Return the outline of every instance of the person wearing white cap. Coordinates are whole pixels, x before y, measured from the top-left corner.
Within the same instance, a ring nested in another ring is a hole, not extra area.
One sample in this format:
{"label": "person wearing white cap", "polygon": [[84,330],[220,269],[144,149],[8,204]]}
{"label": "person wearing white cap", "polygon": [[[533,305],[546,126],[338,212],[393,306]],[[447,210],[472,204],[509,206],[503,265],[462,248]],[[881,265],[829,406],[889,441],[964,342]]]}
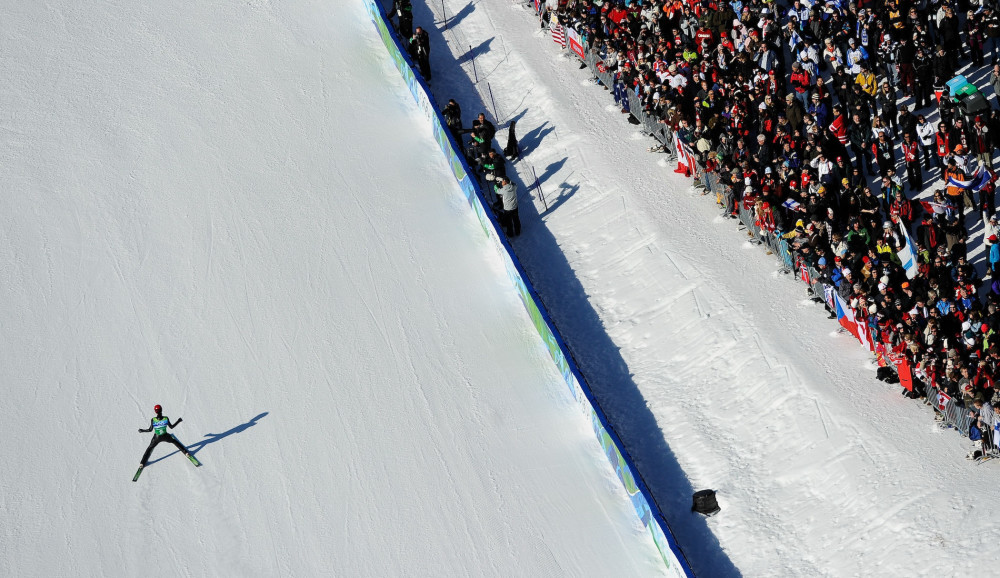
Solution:
{"label": "person wearing white cap", "polygon": [[984,239],[987,239],[992,236],[1000,236],[1000,225],[998,225],[998,219],[997,215],[992,215],[994,216],[990,216],[984,227]]}
{"label": "person wearing white cap", "polygon": [[843,267],[841,270],[841,278],[837,287],[837,292],[841,298],[846,301],[850,299],[853,290],[854,280],[852,272],[849,268]]}

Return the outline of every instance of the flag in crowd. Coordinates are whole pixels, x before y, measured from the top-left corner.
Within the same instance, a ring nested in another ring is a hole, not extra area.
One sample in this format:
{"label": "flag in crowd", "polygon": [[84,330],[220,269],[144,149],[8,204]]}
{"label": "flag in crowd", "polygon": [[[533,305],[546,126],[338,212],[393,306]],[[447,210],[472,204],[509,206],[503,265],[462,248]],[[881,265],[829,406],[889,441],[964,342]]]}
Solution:
{"label": "flag in crowd", "polygon": [[801,208],[801,204],[793,199],[788,199],[781,205],[786,208],[793,211],[799,211]]}
{"label": "flag in crowd", "polygon": [[900,380],[900,384],[909,391],[913,391],[913,380],[911,368],[909,362],[905,356],[900,356],[900,360],[896,364],[897,373]]}
{"label": "flag in crowd", "polygon": [[567,43],[566,38],[565,28],[557,22],[553,22],[550,28],[553,41],[558,44],[563,48],[565,48]]}
{"label": "flag in crowd", "polygon": [[994,181],[996,177],[993,173],[979,164],[975,172],[965,180],[958,180],[953,177],[949,177],[947,181],[949,185],[976,192],[980,191],[988,184]]}
{"label": "flag in crowd", "polygon": [[921,206],[929,213],[936,214],[941,214],[945,213],[948,209],[948,205],[941,203],[932,202],[928,201],[920,201]]}
{"label": "flag in crowd", "polygon": [[679,134],[674,132],[674,145],[677,156],[678,168],[673,172],[682,173],[686,176],[691,176],[695,171],[695,157],[689,146],[680,139]]}
{"label": "flag in crowd", "polygon": [[937,401],[937,409],[942,412],[947,411],[947,405],[951,400],[950,396],[943,392],[939,391]]}
{"label": "flag in crowd", "polygon": [[584,53],[583,42],[578,32],[574,28],[566,27],[565,32],[570,49],[582,59],[586,58]]}
{"label": "flag in crowd", "polygon": [[864,319],[858,320],[855,315],[854,311],[838,294],[834,293],[835,304],[838,321],[845,329],[859,340],[863,346],[870,351],[874,351],[874,347],[869,336],[868,326]]}
{"label": "flag in crowd", "polygon": [[902,265],[906,272],[906,277],[911,280],[917,276],[919,268],[917,257],[918,253],[914,242],[909,234],[907,225],[901,218],[897,223],[904,243],[902,248],[898,251],[897,255]]}

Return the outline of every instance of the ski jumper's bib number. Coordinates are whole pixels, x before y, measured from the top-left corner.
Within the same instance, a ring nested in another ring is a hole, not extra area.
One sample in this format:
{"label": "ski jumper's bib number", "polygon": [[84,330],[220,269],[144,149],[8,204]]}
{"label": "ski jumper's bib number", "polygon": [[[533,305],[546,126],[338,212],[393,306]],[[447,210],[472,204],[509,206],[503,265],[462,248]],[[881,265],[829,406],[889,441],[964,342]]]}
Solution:
{"label": "ski jumper's bib number", "polygon": [[166,416],[159,419],[155,418],[154,417],[152,422],[155,435],[162,435],[167,432],[167,428],[169,424],[169,420]]}

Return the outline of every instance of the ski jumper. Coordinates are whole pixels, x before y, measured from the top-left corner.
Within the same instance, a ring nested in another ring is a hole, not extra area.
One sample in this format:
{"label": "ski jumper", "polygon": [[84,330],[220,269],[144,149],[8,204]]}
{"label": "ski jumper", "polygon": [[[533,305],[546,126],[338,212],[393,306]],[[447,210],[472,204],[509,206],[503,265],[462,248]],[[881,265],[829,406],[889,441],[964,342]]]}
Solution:
{"label": "ski jumper", "polygon": [[170,423],[169,417],[163,416],[159,416],[151,419],[150,428],[145,430],[139,430],[145,432],[153,431],[154,435],[141,460],[141,465],[145,465],[155,447],[161,442],[173,443],[183,454],[188,455],[188,450],[171,434],[167,433],[168,427],[173,428],[176,424]]}

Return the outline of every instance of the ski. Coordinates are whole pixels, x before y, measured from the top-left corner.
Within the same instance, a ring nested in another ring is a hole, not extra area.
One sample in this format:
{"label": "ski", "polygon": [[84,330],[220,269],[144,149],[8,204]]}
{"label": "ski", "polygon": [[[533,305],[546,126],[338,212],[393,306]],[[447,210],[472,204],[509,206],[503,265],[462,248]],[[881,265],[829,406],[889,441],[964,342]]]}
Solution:
{"label": "ski", "polygon": [[134,476],[132,482],[137,482],[144,468],[143,466],[140,466],[136,472]]}
{"label": "ski", "polygon": [[197,459],[194,455],[189,453],[190,454],[187,454],[188,459],[192,462],[192,464],[196,466],[196,467],[200,467],[202,464]]}

